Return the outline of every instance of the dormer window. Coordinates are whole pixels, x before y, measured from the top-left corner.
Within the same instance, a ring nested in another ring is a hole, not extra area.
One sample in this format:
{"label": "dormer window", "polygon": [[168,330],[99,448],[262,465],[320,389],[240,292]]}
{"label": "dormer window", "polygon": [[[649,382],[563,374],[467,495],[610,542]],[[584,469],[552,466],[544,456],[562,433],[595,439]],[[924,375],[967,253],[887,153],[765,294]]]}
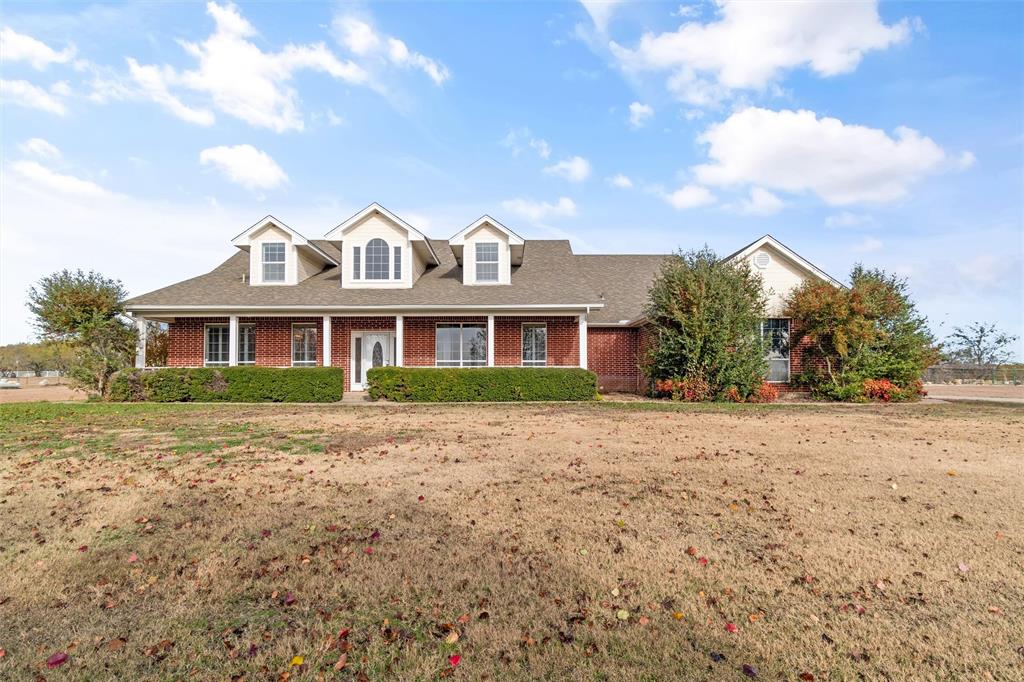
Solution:
{"label": "dormer window", "polygon": [[286,246],[283,242],[262,243],[262,282],[285,282],[286,276],[285,270]]}
{"label": "dormer window", "polygon": [[389,246],[383,239],[373,238],[366,244],[365,280],[385,280],[389,279]]}
{"label": "dormer window", "polygon": [[476,256],[475,269],[477,282],[498,282],[499,278],[499,244],[487,242],[485,243],[477,242],[475,245]]}

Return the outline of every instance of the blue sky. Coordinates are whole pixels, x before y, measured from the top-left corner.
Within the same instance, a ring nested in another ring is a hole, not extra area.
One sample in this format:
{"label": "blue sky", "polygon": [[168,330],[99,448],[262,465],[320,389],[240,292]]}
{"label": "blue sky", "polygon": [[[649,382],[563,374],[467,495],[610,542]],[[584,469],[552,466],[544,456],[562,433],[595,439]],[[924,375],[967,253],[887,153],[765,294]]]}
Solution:
{"label": "blue sky", "polygon": [[33,337],[23,294],[39,277],[61,267],[95,268],[139,293],[207,271],[232,253],[230,238],[268,213],[315,239],[371,201],[378,201],[434,237],[447,238],[485,212],[529,238],[570,238],[577,252],[651,253],[709,245],[724,255],[768,232],[841,280],[856,261],[903,273],[939,337],[958,324],[985,319],[1024,337],[1024,7],[1021,3],[572,3],[148,3],[117,5],[6,2],[2,19],[2,203],[0,219],[0,339],[5,344]]}

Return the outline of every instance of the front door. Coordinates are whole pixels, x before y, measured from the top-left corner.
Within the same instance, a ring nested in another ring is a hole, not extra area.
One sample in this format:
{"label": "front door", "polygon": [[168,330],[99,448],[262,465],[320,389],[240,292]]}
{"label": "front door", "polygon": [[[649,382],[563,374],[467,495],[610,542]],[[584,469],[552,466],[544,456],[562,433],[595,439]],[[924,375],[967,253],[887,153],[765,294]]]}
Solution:
{"label": "front door", "polygon": [[394,334],[389,332],[363,332],[357,334],[354,338],[353,372],[351,384],[351,389],[355,391],[366,390],[366,373],[370,368],[393,365],[393,354]]}

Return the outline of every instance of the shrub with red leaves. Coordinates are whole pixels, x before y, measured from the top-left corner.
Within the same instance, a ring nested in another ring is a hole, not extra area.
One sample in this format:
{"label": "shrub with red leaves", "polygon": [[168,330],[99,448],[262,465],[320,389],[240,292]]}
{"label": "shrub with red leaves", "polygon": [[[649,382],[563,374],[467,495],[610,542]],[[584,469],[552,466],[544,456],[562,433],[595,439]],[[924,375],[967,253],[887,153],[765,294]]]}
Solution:
{"label": "shrub with red leaves", "polygon": [[765,381],[758,387],[754,391],[748,398],[748,402],[763,403],[771,403],[776,401],[779,397],[779,390],[776,385]]}
{"label": "shrub with red leaves", "polygon": [[869,380],[864,381],[864,392],[866,397],[871,400],[879,400],[883,402],[890,402],[899,392],[899,388],[888,379]]}

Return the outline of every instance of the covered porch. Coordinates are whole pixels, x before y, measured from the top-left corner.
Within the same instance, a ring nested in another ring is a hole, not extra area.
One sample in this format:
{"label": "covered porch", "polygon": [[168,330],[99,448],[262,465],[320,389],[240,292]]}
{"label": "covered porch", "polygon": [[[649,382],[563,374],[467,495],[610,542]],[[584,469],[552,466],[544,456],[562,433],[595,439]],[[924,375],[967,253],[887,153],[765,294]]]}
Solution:
{"label": "covered porch", "polygon": [[135,366],[145,367],[145,320],[167,322],[169,334],[168,367],[223,367],[245,365],[277,367],[334,366],[344,369],[346,392],[366,389],[366,370],[376,366],[457,367],[588,367],[588,310],[543,308],[472,311],[397,311],[393,313],[328,311],[317,314],[241,310],[215,311],[133,311],[140,334]]}

